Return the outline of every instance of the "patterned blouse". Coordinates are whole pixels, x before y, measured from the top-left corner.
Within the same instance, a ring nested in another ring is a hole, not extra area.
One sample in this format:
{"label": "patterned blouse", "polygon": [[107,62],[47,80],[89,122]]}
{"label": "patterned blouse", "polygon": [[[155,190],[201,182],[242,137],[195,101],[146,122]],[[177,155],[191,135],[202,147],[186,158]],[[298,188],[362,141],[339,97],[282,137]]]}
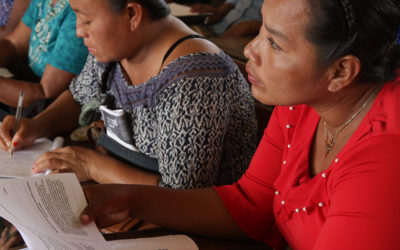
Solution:
{"label": "patterned blouse", "polygon": [[[108,93],[114,97],[115,107],[123,109],[128,115],[130,122],[134,145],[143,153],[158,160],[161,179],[159,185],[174,188],[192,188],[209,186],[213,184],[221,185],[234,182],[243,174],[250,161],[255,149],[257,125],[254,110],[254,103],[249,86],[238,69],[229,56],[222,52],[220,54],[198,53],[183,56],[173,61],[162,70],[160,74],[139,85],[129,85],[124,77],[120,64],[115,63],[108,77]],[[100,85],[101,79],[107,65],[96,61],[95,56],[89,55],[85,66],[80,75],[71,82],[70,91],[75,99],[82,105],[100,98],[101,90]]]}
{"label": "patterned blouse", "polygon": [[21,21],[32,30],[29,43],[28,62],[30,67],[35,74],[40,77],[43,75],[46,65],[49,64],[59,69],[75,74],[79,74],[86,60],[88,53],[88,49],[84,46],[83,39],[76,36],[76,17],[67,0],[59,0],[55,6],[52,5],[53,0],[32,0]]}

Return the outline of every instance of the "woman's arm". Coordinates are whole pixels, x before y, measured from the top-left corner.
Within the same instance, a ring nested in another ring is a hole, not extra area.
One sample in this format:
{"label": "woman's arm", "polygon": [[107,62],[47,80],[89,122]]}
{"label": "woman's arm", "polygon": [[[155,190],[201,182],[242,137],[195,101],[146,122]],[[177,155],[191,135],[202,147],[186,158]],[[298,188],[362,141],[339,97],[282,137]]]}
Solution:
{"label": "woman's arm", "polygon": [[74,172],[79,180],[94,180],[99,183],[145,184],[148,185],[157,185],[160,179],[160,175],[155,173],[150,172],[139,169],[120,161],[119,161],[111,156],[100,153],[90,149],[78,147],[66,147],[50,152],[46,152],[37,159],[34,165],[33,173],[39,173],[51,169],[53,173]]}
{"label": "woman's arm", "polygon": [[[15,147],[17,150],[31,145],[36,138],[43,137],[47,137],[61,134],[76,128],[78,124],[78,118],[80,111],[80,106],[73,98],[69,91],[66,91],[58,97],[50,106],[41,113],[32,119],[21,118],[18,130],[14,137],[14,141],[19,143]],[[13,116],[6,116],[0,127],[0,147],[7,151],[11,142],[11,138],[14,125],[15,117]]]}
{"label": "woman's arm", "polygon": [[0,93],[0,102],[12,107],[17,107],[19,92],[24,90],[24,107],[25,107],[38,100],[42,99],[55,98],[63,92],[68,86],[71,81],[75,75],[66,71],[56,68],[48,64],[42,77],[40,81],[40,84],[32,82],[11,79],[0,77],[0,89],[3,89]]}
{"label": "woman's arm", "polygon": [[176,229],[185,232],[223,238],[245,238],[246,236],[236,224],[225,207],[215,191],[211,188],[204,189],[182,190],[169,189],[160,187],[133,185],[93,185],[93,186],[83,186],[89,205],[82,213],[81,220],[83,223],[87,223],[91,220],[96,220],[97,225],[101,227],[112,224],[123,219],[126,216],[130,216],[148,221],[158,225]]}
{"label": "woman's arm", "polygon": [[25,63],[27,57],[31,32],[31,29],[27,26],[21,21],[13,32],[5,38],[0,40],[0,67],[7,67],[11,69],[18,68],[18,64]]}
{"label": "woman's arm", "polygon": [[123,184],[137,184],[154,185],[158,185],[161,178],[159,174],[152,172],[143,170],[134,166],[125,163],[118,160],[111,156],[107,155],[103,155],[99,153],[95,153],[98,155],[96,161],[91,164],[88,169],[89,177],[99,183],[106,184],[116,183]]}
{"label": "woman's arm", "polygon": [[9,34],[16,28],[20,21],[30,2],[30,0],[14,0],[14,3],[7,23],[5,27],[0,27],[0,38],[3,38]]}
{"label": "woman's arm", "polygon": [[42,112],[32,119],[38,124],[40,124],[40,128],[38,131],[38,137],[47,137],[59,135],[74,129],[78,126],[78,120],[81,108],[80,104],[73,98],[69,90],[65,90],[51,105]]}

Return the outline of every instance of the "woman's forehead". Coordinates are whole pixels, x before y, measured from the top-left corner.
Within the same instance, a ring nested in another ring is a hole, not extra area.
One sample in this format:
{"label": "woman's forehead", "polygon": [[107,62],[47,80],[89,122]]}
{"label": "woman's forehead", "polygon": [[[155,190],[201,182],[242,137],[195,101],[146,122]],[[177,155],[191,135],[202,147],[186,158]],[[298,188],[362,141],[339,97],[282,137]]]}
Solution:
{"label": "woman's forehead", "polygon": [[263,20],[265,24],[269,27],[273,28],[287,32],[291,32],[291,29],[299,30],[299,29],[303,30],[309,18],[305,4],[305,0],[265,0],[262,9]]}
{"label": "woman's forehead", "polygon": [[69,0],[72,9],[76,12],[89,15],[89,14],[98,13],[99,10],[105,11],[109,10],[111,12],[109,4],[107,0]]}

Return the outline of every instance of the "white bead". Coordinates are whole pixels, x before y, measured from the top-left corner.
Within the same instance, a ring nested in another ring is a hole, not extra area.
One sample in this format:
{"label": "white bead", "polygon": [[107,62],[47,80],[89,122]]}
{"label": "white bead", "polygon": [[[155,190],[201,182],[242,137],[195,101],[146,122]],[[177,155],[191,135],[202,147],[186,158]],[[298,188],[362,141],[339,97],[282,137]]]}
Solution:
{"label": "white bead", "polygon": [[322,177],[325,178],[326,178],[326,173],[322,173]]}
{"label": "white bead", "polygon": [[284,199],[283,201],[282,199],[281,204],[284,205],[285,203]]}
{"label": "white bead", "polygon": [[294,110],[294,108],[295,107],[291,106],[290,105],[289,110],[293,111],[291,110]]}
{"label": "white bead", "polygon": [[287,163],[287,161],[283,161],[283,164],[286,165]]}
{"label": "white bead", "polygon": [[319,202],[318,206],[321,207],[325,206],[324,205],[323,202]]}
{"label": "white bead", "polygon": [[299,207],[298,209],[297,207],[295,210],[296,213],[299,213],[300,211]]}
{"label": "white bead", "polygon": [[301,209],[305,212],[308,210],[306,209],[308,208],[304,207]]}
{"label": "white bead", "polygon": [[291,145],[289,144],[286,146],[289,148],[291,148]]}
{"label": "white bead", "polygon": [[279,191],[275,191],[275,195],[279,195]]}
{"label": "white bead", "polygon": [[291,126],[292,125],[288,124],[286,126],[287,129],[291,128]]}
{"label": "white bead", "polygon": [[335,160],[335,162],[336,164],[339,160],[337,157]]}

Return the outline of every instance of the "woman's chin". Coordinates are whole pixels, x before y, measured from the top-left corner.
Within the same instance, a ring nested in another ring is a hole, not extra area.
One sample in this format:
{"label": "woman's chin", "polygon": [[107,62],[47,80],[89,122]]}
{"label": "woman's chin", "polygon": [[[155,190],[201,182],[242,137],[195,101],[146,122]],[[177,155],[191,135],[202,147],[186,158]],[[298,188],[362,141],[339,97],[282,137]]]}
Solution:
{"label": "woman's chin", "polygon": [[109,63],[115,61],[97,54],[93,54],[93,55],[96,59],[98,62],[105,63]]}
{"label": "woman's chin", "polygon": [[264,104],[265,104],[264,102],[265,96],[264,98],[263,91],[264,89],[259,86],[260,85],[256,85],[252,84],[251,87],[252,96],[258,101]]}
{"label": "woman's chin", "polygon": [[267,93],[266,89],[263,87],[258,86],[260,85],[251,85],[251,89],[252,95],[257,101],[265,105],[270,105],[272,106],[277,105],[279,104],[275,103]]}

